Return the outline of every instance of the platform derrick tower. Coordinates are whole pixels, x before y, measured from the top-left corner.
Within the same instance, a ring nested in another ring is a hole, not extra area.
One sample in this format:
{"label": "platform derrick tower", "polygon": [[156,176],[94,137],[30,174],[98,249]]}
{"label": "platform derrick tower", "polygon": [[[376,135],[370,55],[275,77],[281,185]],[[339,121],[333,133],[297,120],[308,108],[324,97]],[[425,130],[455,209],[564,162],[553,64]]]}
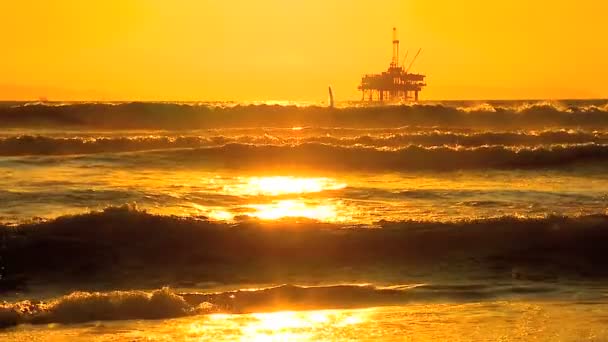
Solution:
{"label": "platform derrick tower", "polygon": [[395,102],[418,101],[419,97],[419,92],[426,86],[425,79],[426,75],[410,73],[411,68],[420,54],[421,48],[413,58],[407,68],[399,64],[399,42],[396,28],[393,28],[393,53],[391,62],[387,71],[377,74],[368,74],[363,76],[358,89],[362,91],[362,100],[365,101]]}

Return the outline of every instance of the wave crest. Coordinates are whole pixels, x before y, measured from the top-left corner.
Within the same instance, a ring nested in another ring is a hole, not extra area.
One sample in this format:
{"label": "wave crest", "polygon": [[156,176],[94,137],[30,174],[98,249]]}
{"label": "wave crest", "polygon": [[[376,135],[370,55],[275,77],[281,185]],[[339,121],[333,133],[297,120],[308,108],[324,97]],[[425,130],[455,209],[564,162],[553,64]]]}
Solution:
{"label": "wave crest", "polygon": [[[114,165],[128,165],[134,167],[168,167],[173,168],[177,165],[185,167],[266,170],[273,168],[286,171],[294,169],[323,170],[359,170],[382,171],[487,169],[515,169],[556,168],[583,163],[602,163],[608,159],[608,145],[595,143],[542,145],[533,147],[522,146],[485,145],[474,147],[440,145],[435,146],[410,145],[403,147],[372,147],[360,145],[344,146],[320,143],[283,144],[285,145],[269,144],[229,143],[206,147],[135,151],[127,155],[118,154],[91,155],[77,158],[83,161],[110,163]],[[52,164],[64,162],[64,158],[45,157],[20,159],[15,162]]]}
{"label": "wave crest", "polygon": [[228,136],[224,135],[206,136],[166,136],[84,137],[59,137],[24,135],[0,138],[0,155],[10,156],[29,155],[56,155],[102,153],[124,152],[184,148],[217,147],[228,144],[278,145],[289,146],[304,144],[323,144],[342,147],[364,146],[378,148],[382,147],[399,148],[415,145],[427,147],[451,146],[474,147],[489,145],[516,146],[532,146],[558,144],[608,143],[608,137],[605,133],[563,130],[534,132],[476,132],[466,133],[432,130],[427,131],[404,133],[370,134],[351,136],[336,136],[326,135],[298,137],[266,134],[262,135],[250,135]]}
{"label": "wave crest", "polygon": [[209,313],[214,307],[209,303],[201,302],[194,306],[187,303],[183,297],[167,288],[163,288],[150,293],[142,291],[83,292],[75,292],[47,302],[41,302],[27,300],[14,303],[6,303],[0,304],[0,328],[25,323],[37,324],[60,323],[78,323],[101,320],[155,319],[170,318],[194,314]]}
{"label": "wave crest", "polygon": [[163,273],[169,279],[190,282],[208,281],[231,282],[247,281],[259,283],[280,281],[285,274],[300,274],[312,277],[313,272],[338,272],[345,269],[360,270],[381,267],[407,273],[428,272],[439,266],[454,268],[461,274],[467,270],[498,278],[549,276],[598,277],[608,276],[608,261],[604,249],[608,241],[608,216],[525,218],[509,217],[456,222],[379,222],[377,229],[364,226],[346,227],[336,224],[287,221],[267,222],[251,220],[235,224],[212,222],[204,220],[150,215],[131,207],[120,207],[80,215],[63,217],[47,222],[0,228],[6,242],[2,254],[4,272],[0,287],[7,290],[22,277],[24,282],[57,282],[55,270],[62,270],[61,280],[66,282],[101,281],[132,287],[135,279],[150,280]]}
{"label": "wave crest", "polygon": [[520,298],[532,295],[550,294],[561,291],[559,287],[542,285],[494,285],[472,284],[445,284],[441,285],[421,284],[401,285],[382,287],[366,284],[346,284],[342,285],[310,286],[284,285],[263,288],[207,293],[191,292],[182,294],[166,288],[148,292],[134,290],[128,291],[96,292],[76,292],[45,302],[28,300],[12,303],[0,303],[0,329],[24,323],[35,324],[64,323],[69,324],[105,320],[154,319],[172,318],[198,314],[221,313],[247,313],[292,310],[313,310],[333,308],[357,308],[390,305],[400,305],[412,302],[430,302],[438,300],[460,302],[476,301],[500,298]]}
{"label": "wave crest", "polygon": [[570,105],[541,102],[515,104],[491,103],[481,106],[477,104],[465,104],[465,108],[446,104],[422,104],[395,106],[330,108],[311,106],[250,105],[216,106],[173,103],[82,103],[53,106],[38,104],[0,107],[0,127],[84,127],[98,129],[182,129],[224,127],[284,127],[307,126],[374,127],[396,127],[410,125],[448,127],[540,128],[545,127],[608,127],[607,103],[593,100],[590,104],[576,104]]}
{"label": "wave crest", "polygon": [[266,145],[232,144],[216,147],[154,152],[138,155],[125,162],[142,163],[138,165],[160,164],[174,165],[178,163],[185,165],[189,164],[251,169],[272,167],[282,169],[301,168],[339,170],[450,170],[495,168],[500,169],[558,167],[583,162],[602,162],[608,157],[608,145],[589,143],[589,144],[555,145],[531,148],[527,147],[484,146],[470,148],[445,146],[429,147],[414,145],[401,148],[374,148],[358,146],[346,147],[312,143],[296,145]]}

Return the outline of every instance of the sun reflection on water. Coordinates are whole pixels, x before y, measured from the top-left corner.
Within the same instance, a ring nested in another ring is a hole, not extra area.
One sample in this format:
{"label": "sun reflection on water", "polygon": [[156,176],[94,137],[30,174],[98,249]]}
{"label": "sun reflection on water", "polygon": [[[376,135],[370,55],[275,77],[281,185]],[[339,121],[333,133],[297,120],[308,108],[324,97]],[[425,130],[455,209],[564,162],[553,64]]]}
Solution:
{"label": "sun reflection on water", "polygon": [[199,211],[204,211],[207,216],[213,219],[227,221],[234,220],[237,215],[243,215],[263,220],[276,220],[286,218],[303,218],[327,222],[342,222],[350,219],[343,206],[342,202],[328,197],[315,195],[324,191],[328,191],[344,189],[347,185],[330,178],[318,177],[272,176],[268,177],[236,177],[227,181],[222,186],[222,190],[226,195],[235,196],[245,199],[246,203],[240,204],[238,208],[230,207],[205,208],[202,206],[193,204]]}
{"label": "sun reflection on water", "polygon": [[250,214],[250,216],[265,220],[275,220],[288,217],[299,218],[305,218],[328,222],[345,220],[343,216],[338,215],[335,204],[317,205],[312,205],[300,200],[283,200],[268,204],[254,204],[247,206],[256,210],[256,211]]}
{"label": "sun reflection on water", "polygon": [[320,177],[311,178],[287,176],[275,176],[271,177],[258,177],[238,178],[239,182],[236,184],[224,185],[224,192],[231,194],[253,196],[275,196],[289,194],[296,194],[315,193],[330,190],[337,190],[345,188],[346,184],[337,182],[333,179]]}
{"label": "sun reflection on water", "polygon": [[317,311],[288,311],[265,313],[258,313],[242,315],[220,314],[214,314],[207,316],[208,321],[192,323],[189,328],[189,335],[200,335],[208,331],[210,327],[216,327],[222,330],[230,331],[239,341],[313,341],[320,331],[328,331],[334,328],[352,326],[366,322],[368,310],[347,311],[343,310],[319,310]]}

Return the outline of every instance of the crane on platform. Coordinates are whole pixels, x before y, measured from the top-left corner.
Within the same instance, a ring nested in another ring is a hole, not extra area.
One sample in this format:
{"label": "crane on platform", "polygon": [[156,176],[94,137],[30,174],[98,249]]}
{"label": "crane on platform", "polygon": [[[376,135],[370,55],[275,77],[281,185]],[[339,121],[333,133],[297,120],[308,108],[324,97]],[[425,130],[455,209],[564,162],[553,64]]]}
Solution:
{"label": "crane on platform", "polygon": [[411,68],[414,64],[417,59],[422,51],[422,48],[420,48],[417,53],[414,57],[413,59],[406,70],[405,69],[405,73],[407,73],[409,72]]}
{"label": "crane on platform", "polygon": [[403,68],[405,65],[406,60],[407,62],[407,58],[409,54],[409,50],[407,50],[405,55],[403,59],[401,64],[400,64]]}

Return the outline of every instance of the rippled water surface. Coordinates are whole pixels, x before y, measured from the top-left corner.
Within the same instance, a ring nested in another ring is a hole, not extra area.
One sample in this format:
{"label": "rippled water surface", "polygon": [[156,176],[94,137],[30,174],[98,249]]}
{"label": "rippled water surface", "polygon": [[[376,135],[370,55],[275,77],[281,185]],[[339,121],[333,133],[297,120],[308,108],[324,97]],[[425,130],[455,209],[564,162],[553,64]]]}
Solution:
{"label": "rippled water surface", "polygon": [[113,341],[118,340],[141,341],[313,341],[434,341],[438,340],[461,341],[602,341],[608,339],[608,329],[606,325],[608,311],[605,305],[523,302],[490,302],[488,303],[416,305],[401,307],[375,308],[351,310],[291,311],[238,315],[217,314],[159,321],[99,322],[73,326],[53,325],[45,327],[21,327],[10,332],[5,336],[15,341],[49,340],[54,341]]}
{"label": "rippled water surface", "polygon": [[400,340],[600,341],[608,339],[606,308],[608,269],[605,247],[608,242],[608,113],[606,100],[547,102],[434,103],[382,107],[345,104],[336,109],[289,105],[109,103],[0,104],[0,163],[0,337],[18,341],[109,340],[304,340]]}

